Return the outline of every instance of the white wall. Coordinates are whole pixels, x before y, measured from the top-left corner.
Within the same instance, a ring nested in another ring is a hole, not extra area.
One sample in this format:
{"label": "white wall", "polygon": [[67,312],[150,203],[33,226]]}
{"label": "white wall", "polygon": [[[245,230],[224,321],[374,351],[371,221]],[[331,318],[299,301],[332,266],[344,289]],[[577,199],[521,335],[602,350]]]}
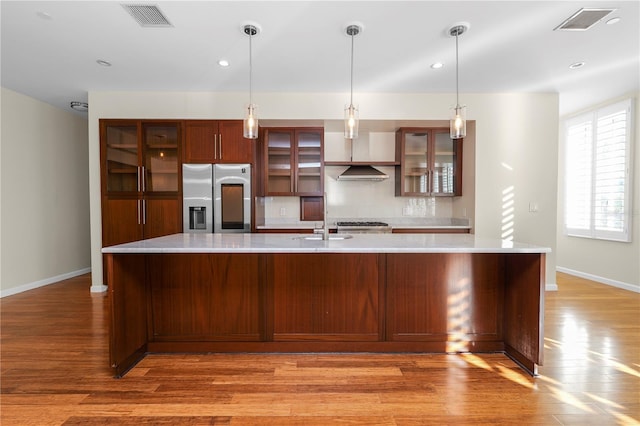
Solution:
{"label": "white wall", "polygon": [[89,271],[91,253],[90,248],[89,201],[87,126],[87,119],[7,89],[1,88],[1,138],[2,142],[1,173],[1,204],[0,227],[2,231],[0,286],[1,295],[5,296],[54,282]]}
{"label": "white wall", "polygon": [[[460,202],[452,201],[453,216],[460,216],[463,209],[475,215],[475,231],[477,235],[499,238],[503,235],[504,193],[512,187],[513,203],[512,237],[517,241],[542,245],[554,250],[547,257],[547,283],[555,286],[555,271],[558,123],[558,94],[515,93],[511,94],[460,94],[461,100],[468,105],[468,120],[475,120],[476,130],[472,148],[475,154],[475,179],[465,175],[465,185],[475,184],[475,196]],[[241,119],[247,93],[159,92],[89,92],[89,152],[91,207],[92,261],[94,288],[102,286],[99,150],[99,118],[150,118]],[[361,120],[447,120],[454,94],[357,94]],[[307,93],[256,93],[253,100],[260,106],[261,120],[342,120],[345,94]],[[529,202],[539,205],[538,212],[529,214]]]}
{"label": "white wall", "polygon": [[[632,241],[628,243],[589,239],[565,236],[563,228],[564,214],[564,191],[565,145],[564,124],[560,129],[560,152],[558,168],[559,172],[559,197],[557,241],[558,253],[557,261],[559,270],[629,290],[640,292],[640,149],[637,144],[640,139],[640,108],[638,104],[640,93],[633,93],[593,107],[594,108],[631,97],[635,99],[635,130],[633,134],[632,144],[634,168],[633,190]],[[582,112],[582,110],[562,118],[562,123],[568,118]]]}

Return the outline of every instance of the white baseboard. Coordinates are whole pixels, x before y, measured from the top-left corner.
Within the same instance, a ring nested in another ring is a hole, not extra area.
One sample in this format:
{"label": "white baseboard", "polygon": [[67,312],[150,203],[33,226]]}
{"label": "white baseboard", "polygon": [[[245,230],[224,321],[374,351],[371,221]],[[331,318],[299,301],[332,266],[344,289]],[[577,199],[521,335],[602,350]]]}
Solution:
{"label": "white baseboard", "polygon": [[90,289],[90,292],[93,293],[102,293],[107,291],[108,290],[108,286],[104,285],[92,285]]}
{"label": "white baseboard", "polygon": [[30,283],[25,284],[15,287],[4,290],[0,290],[0,298],[20,293],[41,287],[81,275],[91,272],[91,268],[89,267],[56,276],[37,281]]}
{"label": "white baseboard", "polygon": [[557,272],[561,272],[576,276],[604,284],[623,289],[638,293],[640,293],[640,287],[632,284],[614,280],[587,273],[582,272],[558,266],[556,268]]}
{"label": "white baseboard", "polygon": [[546,283],[545,286],[545,291],[558,291],[558,287],[557,283]]}

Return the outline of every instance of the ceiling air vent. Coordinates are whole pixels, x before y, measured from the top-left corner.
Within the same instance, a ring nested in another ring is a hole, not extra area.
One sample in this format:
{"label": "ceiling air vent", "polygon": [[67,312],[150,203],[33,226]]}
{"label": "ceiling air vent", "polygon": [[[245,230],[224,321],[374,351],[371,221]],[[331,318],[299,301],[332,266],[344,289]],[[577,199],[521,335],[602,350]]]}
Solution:
{"label": "ceiling air vent", "polygon": [[616,9],[599,9],[583,8],[578,11],[559,25],[553,30],[583,31],[588,29]]}
{"label": "ceiling air vent", "polygon": [[171,24],[156,5],[152,5],[146,4],[142,5],[138,4],[122,4],[122,5],[136,21],[141,27],[171,27]]}

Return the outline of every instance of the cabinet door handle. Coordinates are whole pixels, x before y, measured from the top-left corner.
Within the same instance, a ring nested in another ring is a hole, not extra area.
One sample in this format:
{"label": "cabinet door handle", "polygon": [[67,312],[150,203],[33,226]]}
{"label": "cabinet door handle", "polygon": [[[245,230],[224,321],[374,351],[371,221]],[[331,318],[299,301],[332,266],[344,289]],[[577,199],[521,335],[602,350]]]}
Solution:
{"label": "cabinet door handle", "polygon": [[137,191],[140,192],[141,190],[141,174],[140,169],[141,171],[141,166],[138,166],[137,169]]}
{"label": "cabinet door handle", "polygon": [[141,186],[142,192],[145,192],[146,190],[146,170],[145,166],[141,166],[141,182],[142,182]]}
{"label": "cabinet door handle", "polygon": [[140,204],[140,200],[138,200],[136,201],[137,213],[137,224],[140,225],[141,223],[140,215],[141,209]]}
{"label": "cabinet door handle", "polygon": [[220,158],[218,159],[222,160],[223,159],[222,146],[222,136],[223,135],[219,134],[219,146]]}
{"label": "cabinet door handle", "polygon": [[145,225],[146,225],[146,200],[142,200],[142,224]]}
{"label": "cabinet door handle", "polygon": [[217,149],[217,134],[214,134],[214,159],[216,159],[218,158]]}

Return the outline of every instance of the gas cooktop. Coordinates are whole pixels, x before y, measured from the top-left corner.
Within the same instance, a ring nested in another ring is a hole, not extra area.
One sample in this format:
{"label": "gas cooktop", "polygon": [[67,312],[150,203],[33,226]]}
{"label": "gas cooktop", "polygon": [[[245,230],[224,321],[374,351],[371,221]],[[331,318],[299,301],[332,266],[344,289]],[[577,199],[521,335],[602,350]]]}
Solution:
{"label": "gas cooktop", "polygon": [[364,226],[362,227],[383,226],[388,226],[388,224],[383,222],[373,221],[337,221],[337,226],[347,227]]}

